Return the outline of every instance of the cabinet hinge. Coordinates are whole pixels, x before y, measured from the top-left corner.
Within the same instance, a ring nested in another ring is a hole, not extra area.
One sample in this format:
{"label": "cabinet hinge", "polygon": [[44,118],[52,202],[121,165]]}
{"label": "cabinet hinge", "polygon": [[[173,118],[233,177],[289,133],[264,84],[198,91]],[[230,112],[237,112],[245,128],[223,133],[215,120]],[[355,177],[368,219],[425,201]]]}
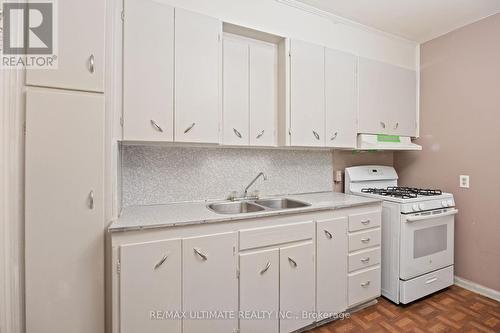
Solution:
{"label": "cabinet hinge", "polygon": [[26,122],[24,122],[23,125],[23,135],[26,136],[27,131],[26,126]]}
{"label": "cabinet hinge", "polygon": [[117,274],[120,274],[121,272],[121,265],[120,261],[117,261]]}
{"label": "cabinet hinge", "polygon": [[236,278],[239,279],[240,277],[240,271],[238,268],[236,271]]}
{"label": "cabinet hinge", "polygon": [[124,11],[122,9],[121,13],[120,17],[121,15],[121,20],[124,21],[125,15]]}
{"label": "cabinet hinge", "polygon": [[219,33],[218,36],[218,40],[220,43],[221,39],[221,33]]}
{"label": "cabinet hinge", "polygon": [[124,122],[123,117],[120,117],[120,124],[122,128],[124,126]]}

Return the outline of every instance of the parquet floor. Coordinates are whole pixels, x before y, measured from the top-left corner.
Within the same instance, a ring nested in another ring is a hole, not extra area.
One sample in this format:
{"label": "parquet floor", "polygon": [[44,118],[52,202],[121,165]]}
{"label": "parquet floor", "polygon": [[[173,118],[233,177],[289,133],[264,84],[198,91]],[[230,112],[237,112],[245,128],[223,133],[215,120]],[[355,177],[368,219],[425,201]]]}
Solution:
{"label": "parquet floor", "polygon": [[384,298],[379,298],[377,304],[352,314],[350,318],[333,322],[310,331],[307,333],[327,333],[348,332],[352,333],[365,332],[375,333],[382,332],[416,332],[420,333],[459,332],[480,332],[491,333],[500,332],[500,303],[457,286],[453,286],[447,289],[405,306],[397,306]]}

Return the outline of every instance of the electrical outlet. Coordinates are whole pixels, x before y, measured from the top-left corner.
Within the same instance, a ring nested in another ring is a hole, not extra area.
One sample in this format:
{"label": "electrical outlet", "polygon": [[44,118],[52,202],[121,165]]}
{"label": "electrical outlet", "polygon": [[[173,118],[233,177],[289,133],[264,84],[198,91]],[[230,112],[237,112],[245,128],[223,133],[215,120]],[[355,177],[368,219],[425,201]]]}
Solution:
{"label": "electrical outlet", "polygon": [[459,186],[462,188],[469,188],[469,175],[460,175],[459,180]]}

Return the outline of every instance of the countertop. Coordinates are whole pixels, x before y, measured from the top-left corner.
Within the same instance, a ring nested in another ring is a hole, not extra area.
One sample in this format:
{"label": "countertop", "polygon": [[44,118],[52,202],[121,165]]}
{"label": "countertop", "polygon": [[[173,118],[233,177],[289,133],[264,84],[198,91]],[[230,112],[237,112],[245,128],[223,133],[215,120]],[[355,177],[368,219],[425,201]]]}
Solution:
{"label": "countertop", "polygon": [[334,192],[319,192],[313,193],[278,196],[297,200],[309,203],[311,206],[304,207],[285,210],[268,210],[256,212],[240,214],[218,214],[210,210],[206,207],[209,203],[217,201],[200,201],[173,203],[161,205],[135,206],[125,207],[118,218],[110,224],[108,231],[112,232],[156,228],[172,227],[191,224],[210,223],[238,220],[278,215],[302,213],[314,211],[339,209],[380,202],[378,199],[357,196]]}

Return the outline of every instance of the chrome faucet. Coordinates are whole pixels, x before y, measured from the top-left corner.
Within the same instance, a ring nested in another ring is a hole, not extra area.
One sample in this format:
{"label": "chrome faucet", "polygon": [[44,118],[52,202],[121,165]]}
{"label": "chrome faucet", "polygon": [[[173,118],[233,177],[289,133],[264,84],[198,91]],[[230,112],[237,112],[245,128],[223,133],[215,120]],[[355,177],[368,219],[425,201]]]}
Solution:
{"label": "chrome faucet", "polygon": [[260,172],[246,187],[244,193],[244,198],[247,198],[248,189],[262,176],[264,180],[268,180],[267,179],[266,175],[262,172]]}

